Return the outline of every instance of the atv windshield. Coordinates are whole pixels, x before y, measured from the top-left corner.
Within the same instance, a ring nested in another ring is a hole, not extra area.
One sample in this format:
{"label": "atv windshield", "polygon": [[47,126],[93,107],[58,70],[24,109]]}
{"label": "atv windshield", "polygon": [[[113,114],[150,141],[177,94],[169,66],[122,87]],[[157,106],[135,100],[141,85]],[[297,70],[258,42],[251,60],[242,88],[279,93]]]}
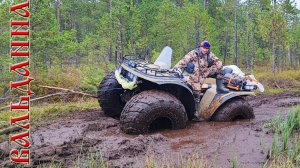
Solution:
{"label": "atv windshield", "polygon": [[168,46],[166,46],[161,52],[160,54],[154,63],[154,64],[159,66],[162,69],[170,69],[171,67],[171,62],[172,52],[172,48],[171,48]]}

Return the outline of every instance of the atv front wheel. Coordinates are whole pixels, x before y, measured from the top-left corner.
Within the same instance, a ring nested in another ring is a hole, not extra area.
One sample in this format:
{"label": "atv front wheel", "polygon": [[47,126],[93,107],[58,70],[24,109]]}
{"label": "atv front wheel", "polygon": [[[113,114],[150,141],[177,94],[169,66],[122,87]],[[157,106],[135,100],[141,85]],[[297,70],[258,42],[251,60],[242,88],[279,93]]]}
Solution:
{"label": "atv front wheel", "polygon": [[121,130],[126,133],[131,134],[140,134],[151,131],[164,128],[175,129],[181,129],[186,127],[188,119],[185,109],[183,105],[176,97],[169,93],[164,91],[156,90],[147,90],[149,91],[144,91],[132,97],[126,104],[121,114],[120,120],[121,126]]}
{"label": "atv front wheel", "polygon": [[255,118],[255,116],[253,112],[253,109],[247,101],[241,98],[237,98],[239,99],[234,99],[230,100],[221,106],[215,113],[212,117],[212,120],[215,121],[232,121],[238,119],[251,119]]}
{"label": "atv front wheel", "polygon": [[125,104],[121,100],[120,94],[123,93],[123,89],[116,79],[113,72],[112,72],[108,74],[107,74],[101,82],[99,86],[97,94],[98,98],[98,103],[99,101],[100,106],[106,115],[112,117],[119,117]]}

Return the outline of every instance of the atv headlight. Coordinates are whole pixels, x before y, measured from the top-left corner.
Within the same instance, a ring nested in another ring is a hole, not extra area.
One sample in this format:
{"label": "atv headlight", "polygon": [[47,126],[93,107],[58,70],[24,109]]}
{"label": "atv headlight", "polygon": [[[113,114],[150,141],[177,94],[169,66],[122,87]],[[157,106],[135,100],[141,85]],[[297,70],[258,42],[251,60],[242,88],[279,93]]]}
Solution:
{"label": "atv headlight", "polygon": [[128,79],[129,77],[128,78],[129,72],[127,71],[126,79],[123,75],[122,77],[121,73],[117,70],[115,72],[115,76],[119,84],[121,84],[122,88],[131,90],[135,88],[136,86],[137,88],[137,76],[134,75],[135,74],[129,73],[133,75],[131,75],[130,76],[132,76],[132,81],[129,81]]}
{"label": "atv headlight", "polygon": [[133,74],[134,73],[128,72],[127,75],[127,79],[130,81],[134,81],[134,78],[137,76]]}
{"label": "atv headlight", "polygon": [[134,81],[135,79],[136,81],[137,76],[130,72],[126,70],[121,67],[120,66],[119,70],[118,70],[121,76],[130,82]]}

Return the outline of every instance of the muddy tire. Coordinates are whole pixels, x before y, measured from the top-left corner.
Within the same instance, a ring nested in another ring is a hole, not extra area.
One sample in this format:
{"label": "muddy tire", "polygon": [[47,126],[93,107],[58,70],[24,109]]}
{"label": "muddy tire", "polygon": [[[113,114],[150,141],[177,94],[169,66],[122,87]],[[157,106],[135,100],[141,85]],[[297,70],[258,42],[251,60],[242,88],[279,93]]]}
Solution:
{"label": "muddy tire", "polygon": [[114,75],[114,72],[110,72],[112,73],[107,74],[101,82],[98,88],[97,97],[98,95],[98,101],[102,110],[105,114],[106,115],[112,117],[119,117],[125,104],[121,101],[121,97],[120,96],[123,91],[122,87],[117,81]]}
{"label": "muddy tire", "polygon": [[241,98],[237,98],[239,99],[234,99],[230,100],[221,106],[215,113],[212,117],[212,120],[215,121],[232,121],[238,119],[251,119],[255,118],[255,116],[253,112],[253,109],[247,101]]}
{"label": "muddy tire", "polygon": [[187,124],[188,118],[185,109],[183,105],[176,97],[169,93],[164,91],[156,90],[147,90],[149,91],[144,91],[132,97],[126,104],[122,112],[120,119],[121,130],[126,133],[131,134],[140,134],[161,128],[180,129],[185,128]]}

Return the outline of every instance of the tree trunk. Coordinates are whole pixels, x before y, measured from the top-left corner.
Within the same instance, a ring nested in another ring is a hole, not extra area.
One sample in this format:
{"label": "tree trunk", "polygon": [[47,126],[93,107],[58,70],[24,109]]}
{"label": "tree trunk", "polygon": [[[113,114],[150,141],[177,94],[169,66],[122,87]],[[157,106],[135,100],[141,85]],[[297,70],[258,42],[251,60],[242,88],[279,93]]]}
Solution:
{"label": "tree trunk", "polygon": [[245,58],[246,62],[247,73],[250,73],[250,67],[248,62],[249,58],[247,57],[249,57],[246,51],[246,47],[244,45],[243,50],[243,54]]}
{"label": "tree trunk", "polygon": [[77,49],[75,57],[75,66],[78,67],[79,67],[79,66],[81,62],[79,61],[81,61],[80,57],[81,59],[81,54]]}
{"label": "tree trunk", "polygon": [[45,51],[43,51],[42,54],[43,54],[42,59],[43,57],[43,66],[45,66],[45,70],[46,74],[48,74],[48,70],[47,61],[47,57]]}
{"label": "tree trunk", "polygon": [[228,25],[226,26],[225,39],[224,53],[224,59],[223,63],[225,66],[226,62],[227,55],[228,41]]}
{"label": "tree trunk", "polygon": [[118,63],[117,59],[118,61],[118,46],[116,45],[115,53],[115,57],[114,62],[116,68],[118,64]]}
{"label": "tree trunk", "polygon": [[[110,31],[110,36],[111,38],[112,32],[111,34],[112,28],[112,0],[109,0],[109,6],[110,20],[109,26],[110,28],[109,33]],[[109,51],[108,56],[109,61],[112,61],[112,42],[110,38]]]}
{"label": "tree trunk", "polygon": [[255,63],[257,58],[256,55],[257,57],[256,52],[256,46],[254,46],[255,40],[254,33],[253,31],[249,32],[251,33],[251,50],[252,54],[250,58],[250,70],[252,71],[254,68],[254,63]]}
{"label": "tree trunk", "polygon": [[277,83],[276,76],[276,70],[275,72],[276,68],[275,70],[276,62],[275,64],[276,53],[275,40],[273,37],[272,42],[272,48],[273,54],[272,67],[272,71],[273,75],[274,83],[277,88],[280,88]]}
{"label": "tree trunk", "polygon": [[281,68],[281,72],[283,72],[286,64],[286,52],[284,52],[284,48],[282,45],[282,51],[281,49],[282,57],[282,61]]}
{"label": "tree trunk", "polygon": [[199,47],[200,45],[200,37],[199,26],[199,22],[198,13],[197,16],[195,18],[195,40],[196,38],[195,44],[196,46],[194,47]]}
{"label": "tree trunk", "polygon": [[293,67],[292,56],[290,47],[288,47],[288,52],[287,53],[289,66],[292,67]]}
{"label": "tree trunk", "polygon": [[135,5],[139,6],[137,5],[139,5],[139,0],[135,0]]}
{"label": "tree trunk", "polygon": [[234,24],[235,22],[235,28],[234,26],[235,34],[235,38],[234,53],[234,64],[238,66],[238,55],[237,50],[238,50],[237,46],[238,48],[237,43],[237,11],[236,7],[237,9],[236,5],[237,7],[237,3],[236,1],[238,0],[235,0],[234,3],[235,17]]}
{"label": "tree trunk", "polygon": [[123,36],[122,25],[120,17],[118,20],[118,31],[117,46],[117,61],[116,59],[117,63],[118,63],[121,58],[123,54]]}
{"label": "tree trunk", "polygon": [[[247,56],[247,68],[249,74],[250,72],[250,53],[248,52],[244,54],[248,55]],[[253,45],[250,45],[250,39],[249,41],[250,36],[249,38],[249,32],[247,27],[247,43],[246,43],[248,47]],[[244,48],[246,48],[245,46]]]}
{"label": "tree trunk", "polygon": [[278,47],[276,47],[275,52],[276,53],[275,56],[275,68],[279,74],[280,72],[280,51]]}
{"label": "tree trunk", "polygon": [[112,61],[112,44],[110,43],[109,47],[108,56],[108,60],[111,61]]}
{"label": "tree trunk", "polygon": [[61,0],[56,0],[56,16],[58,24],[58,32],[61,32],[61,19],[60,10]]}
{"label": "tree trunk", "polygon": [[203,10],[206,10],[207,2],[209,0],[203,0]]}

